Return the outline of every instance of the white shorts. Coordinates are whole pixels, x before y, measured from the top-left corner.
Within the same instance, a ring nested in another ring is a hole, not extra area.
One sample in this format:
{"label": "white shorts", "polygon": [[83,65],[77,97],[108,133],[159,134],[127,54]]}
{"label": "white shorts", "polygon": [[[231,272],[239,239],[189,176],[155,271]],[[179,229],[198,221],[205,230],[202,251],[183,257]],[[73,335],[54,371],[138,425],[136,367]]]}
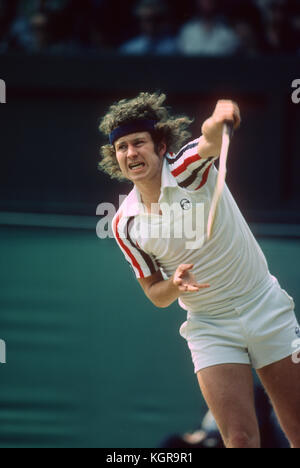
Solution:
{"label": "white shorts", "polygon": [[180,329],[181,336],[186,339],[191,352],[194,365],[195,373],[204,368],[220,364],[231,363],[249,364],[258,369],[280,360],[293,354],[295,340],[300,339],[300,329],[294,311],[295,305],[293,300],[280,286],[276,278],[270,276],[264,285],[260,286],[244,297],[233,301],[231,305],[221,312],[208,314],[202,313],[188,313],[187,321],[183,323]]}

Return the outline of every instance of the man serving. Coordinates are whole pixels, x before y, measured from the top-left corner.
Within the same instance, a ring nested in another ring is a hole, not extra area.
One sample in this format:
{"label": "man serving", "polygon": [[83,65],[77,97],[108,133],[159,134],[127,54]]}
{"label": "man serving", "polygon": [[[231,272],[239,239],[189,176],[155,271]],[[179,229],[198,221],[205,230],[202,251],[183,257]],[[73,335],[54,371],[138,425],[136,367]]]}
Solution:
{"label": "man serving", "polygon": [[[147,297],[158,307],[169,307],[176,299],[187,312],[187,319],[180,329],[180,334],[187,340],[202,393],[217,422],[226,447],[241,448],[253,448],[261,446],[254,402],[252,370],[254,366],[271,400],[292,447],[300,447],[300,366],[292,362],[292,343],[297,337],[298,324],[295,316],[293,299],[281,288],[276,278],[270,274],[265,258],[226,185],[216,213],[212,235],[208,240],[205,232],[201,243],[195,243],[193,248],[187,248],[187,238],[174,235],[179,224],[186,220],[186,210],[197,219],[197,205],[203,205],[202,228],[206,225],[218,173],[214,163],[220,153],[224,122],[231,122],[237,130],[241,121],[239,106],[230,100],[219,100],[211,116],[202,125],[202,136],[184,145],[190,134],[187,129],[191,122],[188,117],[173,117],[164,103],[166,98],[164,94],[141,93],[138,97],[113,104],[100,124],[100,130],[109,137],[109,144],[102,147],[102,160],[99,166],[113,178],[130,180],[135,186],[119,209],[113,221],[113,231],[118,244],[134,272]],[[168,223],[171,235],[159,237],[155,234]],[[182,207],[172,218],[167,207],[175,205]]]}

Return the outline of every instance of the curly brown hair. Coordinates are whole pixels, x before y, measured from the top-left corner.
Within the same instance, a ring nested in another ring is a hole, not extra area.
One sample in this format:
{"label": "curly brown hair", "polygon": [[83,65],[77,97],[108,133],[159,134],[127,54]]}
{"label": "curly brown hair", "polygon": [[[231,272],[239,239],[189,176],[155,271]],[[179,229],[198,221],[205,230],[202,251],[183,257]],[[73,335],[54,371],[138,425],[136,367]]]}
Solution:
{"label": "curly brown hair", "polygon": [[[171,116],[169,108],[163,105],[166,99],[166,95],[158,92],[152,94],[145,92],[141,92],[136,98],[130,99],[124,99],[110,106],[108,112],[101,121],[99,128],[102,133],[108,136],[113,130],[121,125],[127,124],[133,121],[146,119],[157,120],[158,122],[155,126],[155,130],[151,133],[153,140],[156,145],[163,141],[166,143],[167,151],[176,153],[191,135],[191,133],[185,129],[194,121],[185,116]],[[114,145],[107,144],[101,147],[102,160],[98,164],[99,169],[105,172],[111,177],[121,181],[126,180],[121,171],[117,160]]]}

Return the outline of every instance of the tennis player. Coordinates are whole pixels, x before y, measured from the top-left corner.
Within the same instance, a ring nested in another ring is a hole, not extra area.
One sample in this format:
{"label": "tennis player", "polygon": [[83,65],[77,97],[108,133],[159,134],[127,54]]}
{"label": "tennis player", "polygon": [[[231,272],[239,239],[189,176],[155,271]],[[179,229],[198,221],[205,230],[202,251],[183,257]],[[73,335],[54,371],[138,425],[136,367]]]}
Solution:
{"label": "tennis player", "polygon": [[[292,345],[300,334],[300,330],[294,311],[294,300],[281,288],[276,278],[270,274],[265,257],[238,208],[227,186],[218,207],[211,239],[207,239],[205,227],[217,177],[214,162],[220,154],[223,123],[230,120],[238,130],[241,120],[239,106],[230,100],[219,100],[211,116],[203,124],[201,137],[184,144],[190,137],[188,130],[191,121],[187,116],[174,117],[164,103],[166,98],[164,94],[141,93],[137,98],[119,101],[111,106],[101,123],[100,130],[109,137],[109,144],[103,146],[100,167],[113,178],[130,180],[135,186],[120,207],[113,221],[113,231],[118,244],[134,272],[147,297],[158,307],[165,308],[177,300],[187,312],[187,319],[180,328],[180,334],[187,340],[202,393],[217,422],[226,448],[260,448],[260,437],[254,403],[252,367],[256,370],[271,400],[282,427],[292,447],[300,447],[300,365],[292,361]],[[175,235],[180,224],[185,222],[188,211],[190,216],[197,215],[197,230],[204,235],[188,248],[187,237]],[[174,205],[182,207],[172,216],[167,208]],[[169,235],[157,235],[165,226],[169,226]],[[200,204],[203,208],[201,217],[196,209]]]}

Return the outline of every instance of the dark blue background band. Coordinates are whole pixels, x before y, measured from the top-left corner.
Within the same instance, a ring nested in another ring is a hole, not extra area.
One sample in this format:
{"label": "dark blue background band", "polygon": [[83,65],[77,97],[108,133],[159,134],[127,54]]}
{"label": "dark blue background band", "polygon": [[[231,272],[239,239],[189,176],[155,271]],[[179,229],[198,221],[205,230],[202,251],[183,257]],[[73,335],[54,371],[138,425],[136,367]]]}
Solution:
{"label": "dark blue background band", "polygon": [[128,124],[119,126],[110,133],[109,138],[110,144],[113,145],[115,141],[123,136],[133,133],[145,131],[149,131],[150,132],[154,130],[155,126],[158,122],[159,121],[153,120],[138,120],[131,122]]}

